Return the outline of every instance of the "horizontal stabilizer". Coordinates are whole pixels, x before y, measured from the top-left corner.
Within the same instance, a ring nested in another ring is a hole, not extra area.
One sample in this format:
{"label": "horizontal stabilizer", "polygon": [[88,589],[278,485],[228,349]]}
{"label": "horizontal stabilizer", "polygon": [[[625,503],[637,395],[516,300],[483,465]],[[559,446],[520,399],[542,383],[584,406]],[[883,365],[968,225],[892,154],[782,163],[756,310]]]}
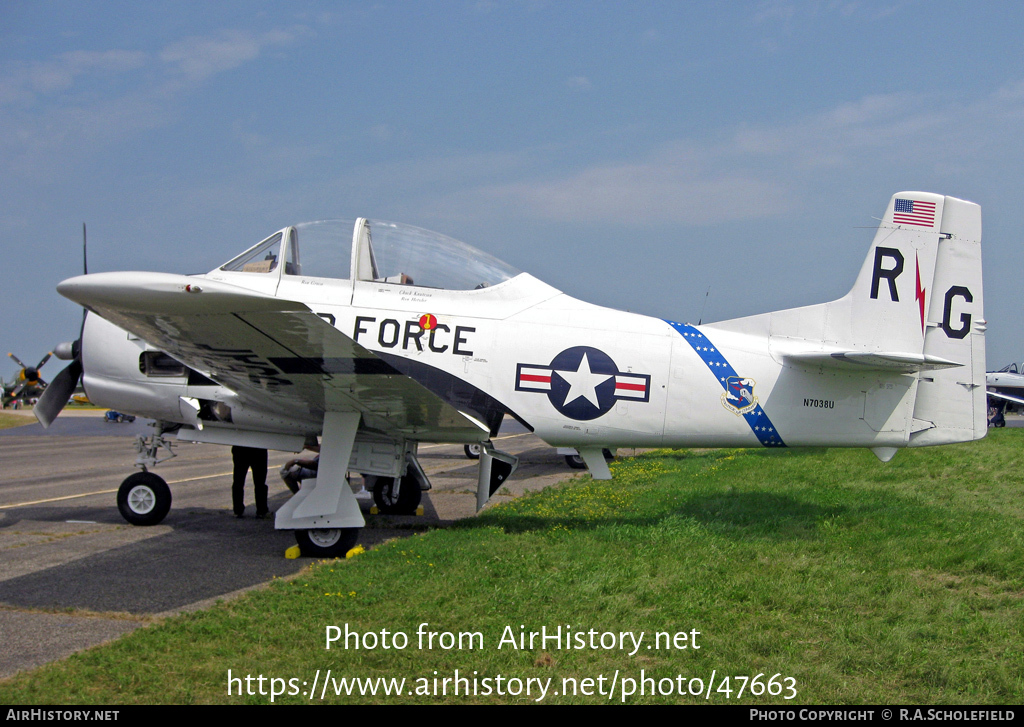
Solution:
{"label": "horizontal stabilizer", "polygon": [[821,351],[785,354],[784,358],[791,364],[817,367],[821,366],[860,370],[874,370],[910,373],[927,370],[934,370],[962,366],[963,364],[936,356],[918,353],[869,352],[848,350],[850,351]]}

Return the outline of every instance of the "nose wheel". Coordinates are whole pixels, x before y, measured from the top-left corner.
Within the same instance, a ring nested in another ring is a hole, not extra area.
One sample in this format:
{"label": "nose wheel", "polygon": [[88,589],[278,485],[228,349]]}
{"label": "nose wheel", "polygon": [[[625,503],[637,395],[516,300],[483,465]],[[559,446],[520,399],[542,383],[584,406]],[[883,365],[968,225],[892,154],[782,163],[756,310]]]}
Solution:
{"label": "nose wheel", "polygon": [[170,488],[162,478],[150,472],[138,472],[125,479],[119,488],[117,497],[118,509],[126,521],[134,525],[143,526],[155,525],[161,522],[170,510],[172,500]]}

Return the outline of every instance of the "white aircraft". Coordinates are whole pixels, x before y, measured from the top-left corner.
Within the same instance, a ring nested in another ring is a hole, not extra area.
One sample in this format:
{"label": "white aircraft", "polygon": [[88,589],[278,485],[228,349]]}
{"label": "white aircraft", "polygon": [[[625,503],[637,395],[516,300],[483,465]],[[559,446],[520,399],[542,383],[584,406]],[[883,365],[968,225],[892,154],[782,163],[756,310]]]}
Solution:
{"label": "white aircraft", "polygon": [[121,512],[136,525],[160,522],[172,500],[164,480],[145,470],[166,456],[172,431],[182,440],[300,451],[308,434],[323,436],[319,472],[276,513],[276,528],[295,530],[304,554],[329,557],[352,547],[365,520],[345,478],[348,471],[368,474],[378,500],[401,512],[415,506],[429,483],[416,458],[419,442],[481,444],[478,503],[481,507],[515,468],[516,459],[489,444],[505,415],[512,415],[551,446],[576,448],[596,479],[611,477],[601,450],[617,447],[869,447],[885,462],[901,447],[969,441],[986,435],[986,414],[980,208],[971,202],[929,193],[903,192],[892,197],[852,291],[834,302],[697,326],[612,310],[582,302],[463,243],[419,228],[367,219],[288,226],[208,274],[191,276],[145,272],[118,272],[78,276],[60,283],[58,292],[90,310],[76,344],[63,344],[59,353],[74,360],[50,385],[36,411],[45,426],[58,414],[80,374],[91,402],[157,420],[157,434],[139,445],[142,471],[126,479],[118,495]]}
{"label": "white aircraft", "polygon": [[1024,374],[1020,373],[1019,369],[1016,363],[1011,364],[997,371],[988,372],[986,376],[987,392],[990,401],[989,414],[989,422],[992,426],[1005,427],[1005,411],[1008,404],[1024,405]]}

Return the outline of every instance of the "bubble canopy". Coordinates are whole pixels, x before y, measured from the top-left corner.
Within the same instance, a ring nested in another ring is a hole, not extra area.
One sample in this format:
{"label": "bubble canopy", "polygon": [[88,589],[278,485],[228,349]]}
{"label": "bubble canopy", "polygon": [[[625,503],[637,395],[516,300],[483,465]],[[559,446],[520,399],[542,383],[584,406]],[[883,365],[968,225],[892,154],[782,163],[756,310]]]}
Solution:
{"label": "bubble canopy", "polygon": [[441,234],[405,224],[361,218],[356,220],[329,220],[298,224],[277,232],[222,266],[219,270],[277,276],[282,274],[279,263],[284,260],[283,275],[333,279],[354,279],[368,282],[456,290],[472,290],[496,285],[518,275],[519,271],[494,257],[462,242]]}

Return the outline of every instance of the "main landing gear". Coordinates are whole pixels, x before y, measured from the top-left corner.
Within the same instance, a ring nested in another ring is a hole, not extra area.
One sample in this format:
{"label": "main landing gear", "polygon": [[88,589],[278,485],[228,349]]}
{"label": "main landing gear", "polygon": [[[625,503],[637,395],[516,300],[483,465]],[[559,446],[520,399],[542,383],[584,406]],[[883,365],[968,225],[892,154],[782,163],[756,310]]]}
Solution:
{"label": "main landing gear", "polygon": [[[485,448],[485,444],[480,442],[464,445],[464,452],[466,457],[470,459],[477,460],[479,459]],[[492,446],[489,441],[486,446]]]}
{"label": "main landing gear", "polygon": [[[586,464],[582,456],[574,451],[573,453],[564,455],[565,462],[571,469],[586,469]],[[602,452],[606,461],[610,461],[614,460],[615,455],[608,449],[603,449]]]}
{"label": "main landing gear", "polygon": [[376,477],[370,476],[374,481],[372,486],[373,500],[382,514],[407,515],[415,514],[422,497],[420,484],[416,477],[411,472],[400,478],[388,477]]}
{"label": "main landing gear", "polygon": [[[391,515],[412,515],[419,509],[423,490],[430,490],[430,482],[416,456],[418,441],[390,440],[368,434],[357,440],[361,415],[355,412],[326,412],[324,418],[320,458],[316,477],[305,481],[302,488],[277,510],[273,523],[278,530],[294,530],[297,543],[304,556],[319,558],[342,557],[355,547],[365,520],[359,504],[348,483],[348,472],[364,473],[366,487],[371,490],[379,513]],[[155,423],[155,433],[148,438],[140,436],[135,443],[137,472],[126,478],[119,488],[117,498],[119,511],[127,522],[140,526],[157,525],[167,516],[172,502],[171,492],[165,480],[148,469],[175,456],[171,442],[164,436],[177,430],[179,425],[161,421]],[[515,470],[518,458],[494,450],[489,441],[467,447],[467,454],[477,454],[481,464],[477,480],[477,509],[481,509]],[[282,436],[280,450],[288,450],[295,438]]]}
{"label": "main landing gear", "polygon": [[361,528],[328,528],[323,529],[295,530],[296,540],[304,556],[321,558],[342,557],[350,550],[356,546]]}

